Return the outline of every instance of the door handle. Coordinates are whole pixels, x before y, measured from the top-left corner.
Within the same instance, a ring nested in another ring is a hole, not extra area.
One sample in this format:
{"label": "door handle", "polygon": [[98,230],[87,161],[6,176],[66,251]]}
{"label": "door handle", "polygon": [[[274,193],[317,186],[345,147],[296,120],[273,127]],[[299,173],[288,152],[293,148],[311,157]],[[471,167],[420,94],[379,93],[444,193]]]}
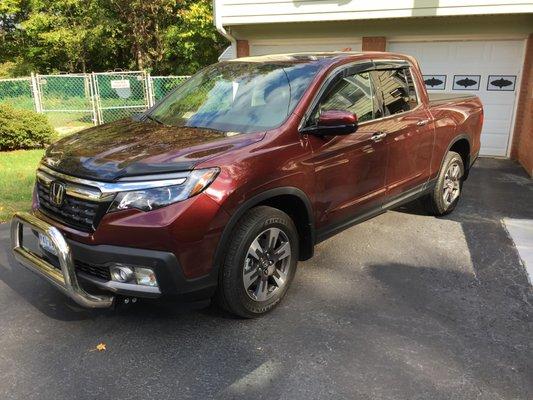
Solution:
{"label": "door handle", "polygon": [[387,133],[385,132],[379,131],[381,132],[375,132],[371,137],[371,138],[374,142],[378,142],[380,141],[387,136]]}
{"label": "door handle", "polygon": [[425,119],[426,120],[421,120],[416,123],[417,126],[423,126],[429,123],[429,120]]}

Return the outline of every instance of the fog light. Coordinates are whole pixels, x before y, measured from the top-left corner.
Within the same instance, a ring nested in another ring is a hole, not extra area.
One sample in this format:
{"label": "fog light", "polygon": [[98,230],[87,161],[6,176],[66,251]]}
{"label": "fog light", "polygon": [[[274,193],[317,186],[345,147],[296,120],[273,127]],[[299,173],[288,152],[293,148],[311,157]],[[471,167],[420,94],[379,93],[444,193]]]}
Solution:
{"label": "fog light", "polygon": [[136,277],[137,284],[142,285],[156,287],[158,286],[154,271],[153,270],[149,268],[135,267],[135,279]]}
{"label": "fog light", "polygon": [[133,269],[127,266],[116,264],[110,268],[110,271],[112,279],[119,282],[127,282],[133,280],[134,276],[134,272]]}

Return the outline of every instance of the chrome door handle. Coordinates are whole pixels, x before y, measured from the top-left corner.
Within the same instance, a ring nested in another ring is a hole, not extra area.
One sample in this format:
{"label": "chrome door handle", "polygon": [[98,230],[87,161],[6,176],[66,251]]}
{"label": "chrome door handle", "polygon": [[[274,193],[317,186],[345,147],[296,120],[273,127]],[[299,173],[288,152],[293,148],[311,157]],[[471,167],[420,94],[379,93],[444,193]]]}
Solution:
{"label": "chrome door handle", "polygon": [[380,141],[387,136],[387,133],[385,132],[375,132],[371,137],[372,140],[376,142]]}
{"label": "chrome door handle", "polygon": [[416,123],[417,126],[421,126],[425,125],[429,123],[429,120],[425,119],[426,120],[421,120]]}

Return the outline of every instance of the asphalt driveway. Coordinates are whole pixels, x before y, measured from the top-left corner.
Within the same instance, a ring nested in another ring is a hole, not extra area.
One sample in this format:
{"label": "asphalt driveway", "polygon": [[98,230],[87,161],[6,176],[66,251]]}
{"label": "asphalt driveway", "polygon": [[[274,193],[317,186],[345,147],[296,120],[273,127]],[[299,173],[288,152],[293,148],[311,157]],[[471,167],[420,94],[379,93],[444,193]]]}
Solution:
{"label": "asphalt driveway", "polygon": [[[119,310],[87,311],[79,308],[38,277],[15,264],[9,253],[7,224],[0,225],[0,399],[199,399],[218,398],[293,399],[525,399],[533,397],[531,289],[517,252],[500,219],[504,218],[533,219],[533,182],[511,161],[480,159],[465,186],[464,197],[453,215],[440,219],[424,215],[416,204],[388,213],[350,229],[318,246],[314,259],[300,264],[292,287],[283,303],[273,312],[258,320],[235,320],[212,308],[173,305],[149,306],[141,304]],[[106,351],[96,351],[98,343],[105,343]]]}

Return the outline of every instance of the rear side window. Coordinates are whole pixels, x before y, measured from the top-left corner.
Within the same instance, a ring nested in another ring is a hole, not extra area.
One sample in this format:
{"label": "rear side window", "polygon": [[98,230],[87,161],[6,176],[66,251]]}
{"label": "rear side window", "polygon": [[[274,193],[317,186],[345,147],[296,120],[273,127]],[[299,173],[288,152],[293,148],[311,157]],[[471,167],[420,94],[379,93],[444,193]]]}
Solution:
{"label": "rear side window", "polygon": [[376,76],[379,83],[383,99],[383,105],[385,116],[400,113],[414,109],[418,105],[418,101],[412,74],[408,68],[401,69],[381,70],[376,71]]}

